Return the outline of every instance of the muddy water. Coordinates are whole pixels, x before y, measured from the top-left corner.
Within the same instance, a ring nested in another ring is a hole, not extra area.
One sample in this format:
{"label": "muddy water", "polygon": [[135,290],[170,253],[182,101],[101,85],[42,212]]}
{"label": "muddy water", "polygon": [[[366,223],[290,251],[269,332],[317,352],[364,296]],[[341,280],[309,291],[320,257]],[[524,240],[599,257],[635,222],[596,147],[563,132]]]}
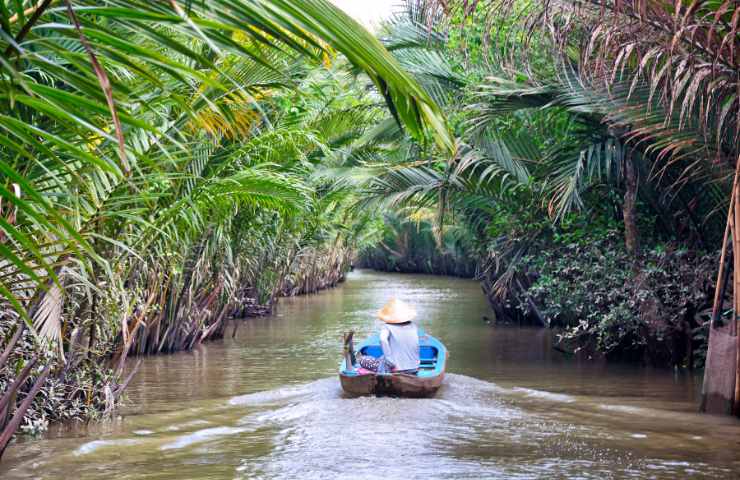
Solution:
{"label": "muddy water", "polygon": [[[481,319],[489,311],[476,283],[459,279],[355,272],[342,287],[309,297],[283,300],[275,317],[241,322],[234,339],[210,344],[194,352],[146,359],[129,390],[129,404],[109,421],[53,431],[47,438],[13,445],[0,466],[0,478],[123,479],[382,478],[387,479],[460,478],[740,478],[740,421],[695,414],[701,378],[680,372],[579,363],[552,349],[548,331],[489,327]],[[376,327],[372,314],[394,294],[418,305],[420,325],[445,341],[452,353],[445,385],[434,399],[344,398],[336,376],[342,332],[351,328],[365,334]]]}

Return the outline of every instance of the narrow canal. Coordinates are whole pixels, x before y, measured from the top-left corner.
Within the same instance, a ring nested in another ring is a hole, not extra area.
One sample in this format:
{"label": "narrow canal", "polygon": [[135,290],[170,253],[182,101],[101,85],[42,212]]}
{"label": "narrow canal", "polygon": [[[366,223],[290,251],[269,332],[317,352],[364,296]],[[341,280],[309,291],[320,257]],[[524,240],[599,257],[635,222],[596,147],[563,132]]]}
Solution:
{"label": "narrow canal", "polygon": [[[344,286],[312,296],[282,300],[275,317],[240,322],[235,338],[206,345],[195,352],[147,358],[128,392],[129,404],[107,422],[54,430],[45,438],[12,445],[0,465],[0,478],[107,479],[400,478],[527,478],[740,478],[740,421],[696,414],[701,378],[684,372],[578,362],[552,349],[549,331],[490,327],[481,319],[489,310],[476,282],[442,277],[381,274],[361,271],[352,273]],[[434,399],[344,398],[336,374],[343,330],[356,329],[359,337],[376,327],[375,312],[393,295],[417,305],[421,327],[443,340],[451,351],[447,381]]]}

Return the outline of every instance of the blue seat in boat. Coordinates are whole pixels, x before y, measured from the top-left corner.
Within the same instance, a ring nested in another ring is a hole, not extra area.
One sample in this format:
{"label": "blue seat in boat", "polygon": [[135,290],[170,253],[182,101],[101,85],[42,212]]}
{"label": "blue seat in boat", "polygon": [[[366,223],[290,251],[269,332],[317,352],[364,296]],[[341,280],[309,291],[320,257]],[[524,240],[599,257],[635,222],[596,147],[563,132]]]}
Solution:
{"label": "blue seat in boat", "polygon": [[[427,345],[420,345],[420,368],[435,368],[438,356],[438,351],[436,347]],[[383,355],[382,348],[378,345],[369,345],[362,348],[359,352],[363,355],[370,356],[377,358]]]}
{"label": "blue seat in boat", "polygon": [[361,355],[371,356],[377,358],[383,355],[382,348],[378,345],[368,345],[370,346],[363,347],[360,351]]}
{"label": "blue seat in boat", "polygon": [[420,368],[429,369],[435,369],[438,356],[438,352],[435,347],[426,345],[422,345],[420,348]]}
{"label": "blue seat in boat", "polygon": [[421,361],[426,361],[424,360],[433,361],[437,359],[438,353],[437,349],[435,347],[427,345],[420,345],[420,357]]}

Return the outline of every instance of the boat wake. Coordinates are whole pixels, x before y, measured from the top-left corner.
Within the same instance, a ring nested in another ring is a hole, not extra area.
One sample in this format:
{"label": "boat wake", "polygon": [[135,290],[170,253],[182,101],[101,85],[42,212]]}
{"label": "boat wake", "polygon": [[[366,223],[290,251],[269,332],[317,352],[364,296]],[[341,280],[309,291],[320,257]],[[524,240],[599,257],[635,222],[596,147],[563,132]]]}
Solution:
{"label": "boat wake", "polygon": [[[233,460],[232,465],[222,465],[234,479],[293,478],[306,475],[324,478],[345,478],[349,473],[356,478],[538,478],[542,476],[600,478],[607,473],[622,477],[639,477],[648,471],[679,476],[699,471],[700,464],[653,460],[634,455],[635,442],[649,441],[646,434],[625,431],[622,439],[564,415],[574,408],[584,408],[577,397],[523,388],[508,388],[462,375],[448,374],[444,384],[435,397],[426,399],[375,397],[348,398],[342,391],[336,377],[233,397],[207,408],[200,406],[179,414],[176,423],[147,429],[131,438],[95,440],[79,447],[75,452],[76,457],[118,455],[130,449],[157,449],[164,459],[196,455],[205,460],[213,450]],[[592,408],[596,414],[615,414],[619,409]],[[630,448],[620,448],[621,442],[629,442]]]}

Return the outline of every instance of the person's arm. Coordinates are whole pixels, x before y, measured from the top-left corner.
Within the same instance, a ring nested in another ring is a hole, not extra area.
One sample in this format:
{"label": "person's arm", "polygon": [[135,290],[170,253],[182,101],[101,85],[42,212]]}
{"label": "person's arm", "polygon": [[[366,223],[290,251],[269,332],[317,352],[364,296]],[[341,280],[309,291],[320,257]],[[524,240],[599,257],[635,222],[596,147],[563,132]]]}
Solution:
{"label": "person's arm", "polygon": [[381,347],[384,355],[388,360],[390,357],[390,352],[391,354],[389,342],[390,334],[389,330],[386,328],[382,328],[379,335]]}

